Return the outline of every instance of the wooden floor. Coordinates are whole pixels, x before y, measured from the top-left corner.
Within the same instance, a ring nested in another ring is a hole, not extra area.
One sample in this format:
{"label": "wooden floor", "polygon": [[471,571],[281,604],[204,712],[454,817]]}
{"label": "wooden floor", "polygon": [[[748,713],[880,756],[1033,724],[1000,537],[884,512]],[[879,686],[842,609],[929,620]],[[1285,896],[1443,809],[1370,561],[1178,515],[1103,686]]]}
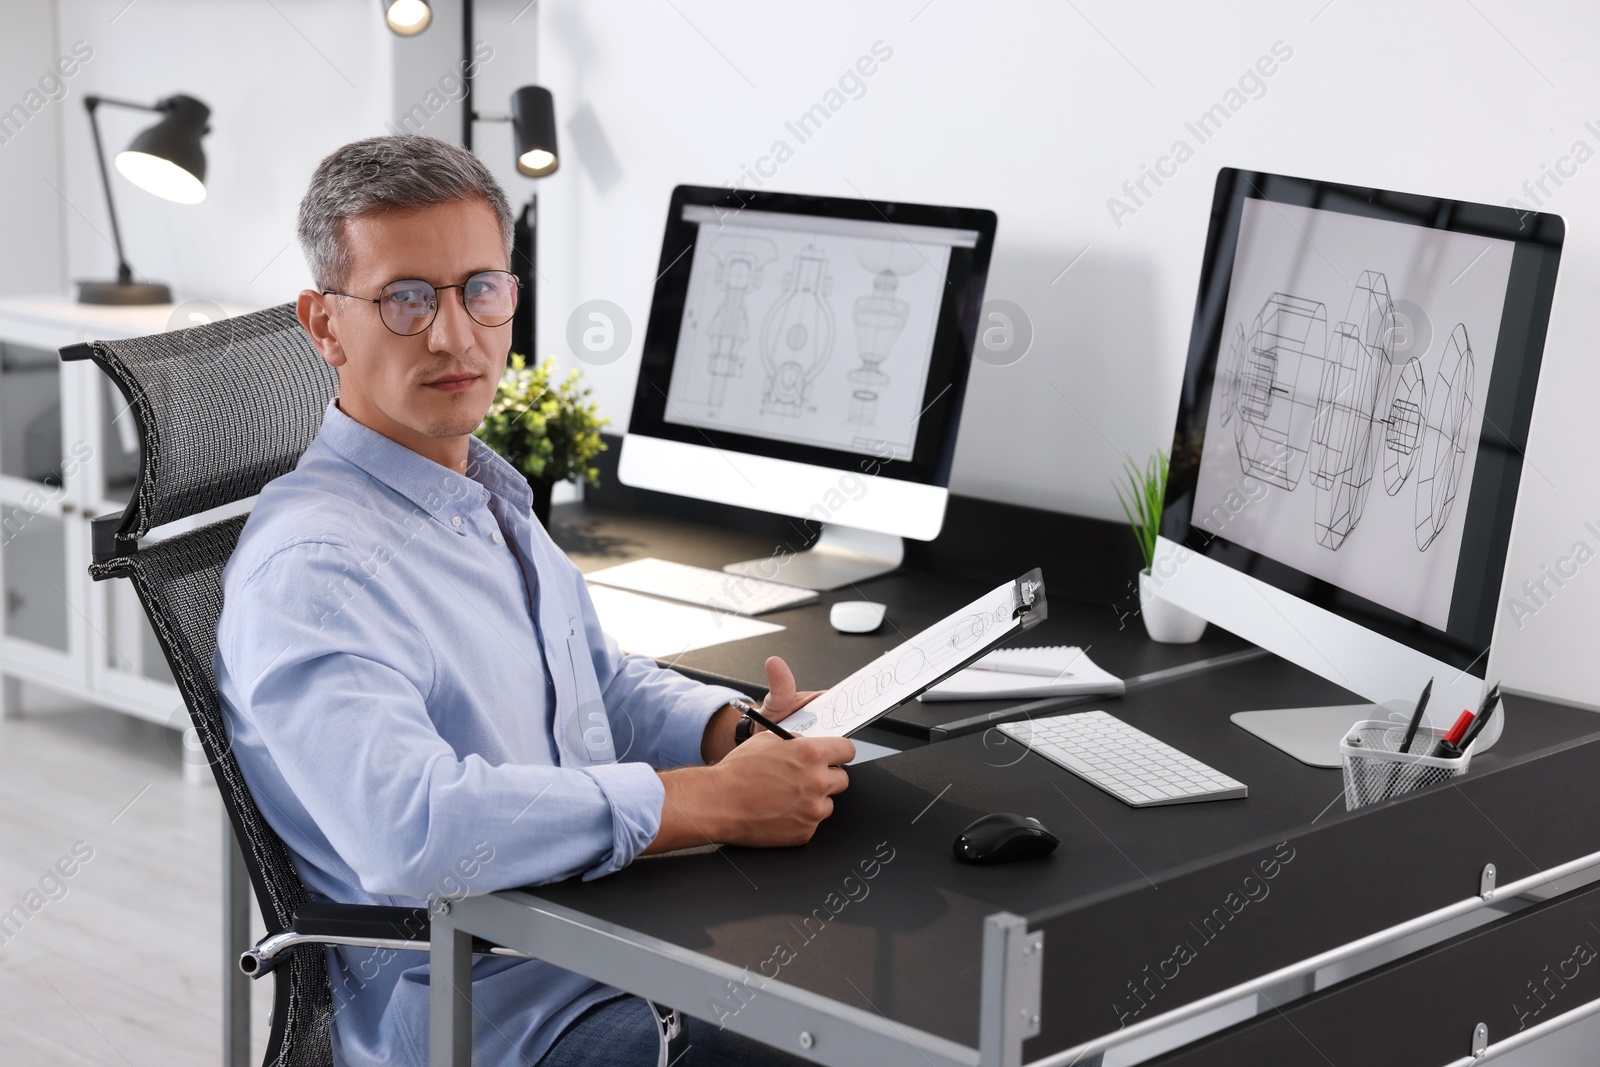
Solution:
{"label": "wooden floor", "polygon": [[[105,711],[58,705],[48,693],[28,689],[23,718],[0,721],[0,915],[23,903],[79,840],[94,851],[62,888],[47,882],[50,899],[10,939],[0,930],[0,1067],[218,1067],[220,1060],[220,809],[214,786],[183,783],[177,732]],[[1600,1019],[1591,1019],[1495,1062],[1504,1067],[1592,1067],[1600,1044]],[[254,1064],[263,1060],[271,993],[268,981],[254,986]]]}
{"label": "wooden floor", "polygon": [[[177,732],[111,712],[73,707],[47,712],[51,695],[28,689],[23,718],[0,721],[0,917],[35,891],[46,903],[17,931],[0,926],[0,1063],[7,1067],[214,1067],[221,1063],[221,805],[214,786],[183,783]],[[254,986],[254,1063],[263,1059],[271,1000],[270,979]],[[80,840],[93,856],[59,884],[47,877]]]}

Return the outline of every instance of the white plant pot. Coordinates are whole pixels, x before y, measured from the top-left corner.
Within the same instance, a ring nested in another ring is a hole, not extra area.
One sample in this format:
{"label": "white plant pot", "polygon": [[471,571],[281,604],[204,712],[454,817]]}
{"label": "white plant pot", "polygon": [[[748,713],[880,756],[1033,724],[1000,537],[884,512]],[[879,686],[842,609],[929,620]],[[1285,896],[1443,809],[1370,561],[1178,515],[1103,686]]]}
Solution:
{"label": "white plant pot", "polygon": [[1164,643],[1185,644],[1199,641],[1207,626],[1205,619],[1159,597],[1156,586],[1149,574],[1142,571],[1138,575],[1141,613],[1148,636],[1154,641]]}

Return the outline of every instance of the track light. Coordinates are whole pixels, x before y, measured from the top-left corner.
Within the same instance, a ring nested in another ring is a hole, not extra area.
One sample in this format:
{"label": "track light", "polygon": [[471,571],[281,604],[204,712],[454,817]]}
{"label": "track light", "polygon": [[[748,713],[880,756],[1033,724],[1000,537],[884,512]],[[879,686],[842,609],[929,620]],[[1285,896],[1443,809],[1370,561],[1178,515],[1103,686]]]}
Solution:
{"label": "track light", "polygon": [[559,166],[553,100],[550,90],[537,86],[524,86],[513,93],[511,103],[517,170],[525,176],[535,178],[552,174]]}

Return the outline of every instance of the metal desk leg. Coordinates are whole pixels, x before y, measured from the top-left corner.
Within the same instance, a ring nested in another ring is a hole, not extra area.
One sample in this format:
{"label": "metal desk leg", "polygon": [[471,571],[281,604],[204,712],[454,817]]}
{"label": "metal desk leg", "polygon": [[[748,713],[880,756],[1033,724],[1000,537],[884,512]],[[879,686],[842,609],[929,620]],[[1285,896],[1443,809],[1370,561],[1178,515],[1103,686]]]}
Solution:
{"label": "metal desk leg", "polygon": [[472,1040],[471,935],[459,930],[450,917],[449,902],[445,901],[434,908],[430,920],[430,1067],[471,1067]]}
{"label": "metal desk leg", "polygon": [[980,1064],[984,1067],[1021,1067],[1023,1041],[1040,1033],[1044,937],[1042,932],[1028,932],[1026,919],[1008,912],[998,912],[985,918],[980,1003]]}
{"label": "metal desk leg", "polygon": [[0,719],[19,718],[22,714],[21,687],[21,680],[12,675],[2,675],[0,679]]}
{"label": "metal desk leg", "polygon": [[222,814],[223,883],[222,987],[223,991],[223,1067],[250,1067],[251,1049],[251,1023],[250,980],[241,972],[238,962],[242,953],[250,947],[250,888],[247,868],[225,809]]}

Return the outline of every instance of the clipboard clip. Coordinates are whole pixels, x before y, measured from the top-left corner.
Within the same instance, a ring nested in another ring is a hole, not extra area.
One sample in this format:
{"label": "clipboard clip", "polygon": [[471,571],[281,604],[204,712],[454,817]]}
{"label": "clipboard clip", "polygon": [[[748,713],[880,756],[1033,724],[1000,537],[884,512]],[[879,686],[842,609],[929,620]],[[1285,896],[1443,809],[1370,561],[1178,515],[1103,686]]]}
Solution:
{"label": "clipboard clip", "polygon": [[1045,586],[1040,568],[1035,568],[1016,579],[1013,590],[1014,606],[1012,618],[1022,620],[1022,630],[1030,629],[1047,618],[1047,603]]}

